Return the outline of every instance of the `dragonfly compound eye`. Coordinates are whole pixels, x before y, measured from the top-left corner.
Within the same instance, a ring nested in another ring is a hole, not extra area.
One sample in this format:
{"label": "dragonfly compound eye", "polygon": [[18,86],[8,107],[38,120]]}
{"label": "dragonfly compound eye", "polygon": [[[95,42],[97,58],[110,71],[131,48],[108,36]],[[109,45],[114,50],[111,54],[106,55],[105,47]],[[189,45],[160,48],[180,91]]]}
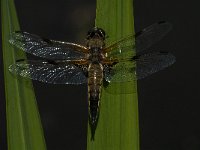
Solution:
{"label": "dragonfly compound eye", "polygon": [[96,35],[97,35],[102,38],[105,39],[105,31],[103,29],[96,27],[94,27],[94,28],[88,31],[87,35],[87,39],[91,39],[92,38]]}
{"label": "dragonfly compound eye", "polygon": [[88,39],[92,38],[95,34],[95,31],[94,33],[91,29],[90,31],[88,31],[87,35],[87,39]]}
{"label": "dragonfly compound eye", "polygon": [[105,32],[102,28],[98,28],[97,31],[97,32],[101,38],[102,37],[104,40],[105,38]]}

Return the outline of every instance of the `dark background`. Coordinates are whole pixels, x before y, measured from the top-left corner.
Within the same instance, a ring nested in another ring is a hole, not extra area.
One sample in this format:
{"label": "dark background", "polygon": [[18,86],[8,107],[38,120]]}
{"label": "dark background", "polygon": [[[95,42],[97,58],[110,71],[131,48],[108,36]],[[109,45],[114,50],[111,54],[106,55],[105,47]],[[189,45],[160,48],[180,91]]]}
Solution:
{"label": "dark background", "polygon": [[[200,150],[200,121],[199,117],[200,113],[199,104],[200,94],[199,86],[200,80],[200,51],[199,47],[200,39],[200,10],[198,1],[174,0],[134,0],[134,7],[135,29],[137,31],[151,24],[161,20],[167,20],[173,24],[173,30],[164,39],[150,49],[163,50],[168,50],[176,56],[177,62],[169,68],[153,75],[145,79],[138,81],[140,121],[140,140],[141,150]],[[51,85],[34,82],[36,95],[41,115],[48,150],[60,150],[64,149],[77,150],[82,150],[86,149],[87,117],[87,85],[76,86],[56,85]],[[16,0],[16,6],[22,30],[53,39],[72,42],[78,42],[83,44],[87,30],[94,26],[95,12],[95,0],[61,0],[57,1],[49,0]],[[2,54],[1,53],[0,70],[0,88],[1,93],[0,102],[0,134],[0,149],[6,150],[5,107],[4,87],[3,84]]]}

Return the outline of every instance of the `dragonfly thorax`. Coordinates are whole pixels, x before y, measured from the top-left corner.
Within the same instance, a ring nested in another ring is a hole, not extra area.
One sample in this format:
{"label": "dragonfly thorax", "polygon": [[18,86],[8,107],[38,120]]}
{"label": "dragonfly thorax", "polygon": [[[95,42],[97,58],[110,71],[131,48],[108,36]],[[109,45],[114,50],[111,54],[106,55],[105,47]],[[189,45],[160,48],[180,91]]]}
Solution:
{"label": "dragonfly thorax", "polygon": [[87,47],[90,49],[94,48],[98,48],[102,49],[105,45],[105,43],[103,39],[97,35],[98,36],[96,36],[92,38],[87,41]]}
{"label": "dragonfly thorax", "polygon": [[102,49],[98,47],[94,47],[90,49],[90,58],[91,62],[96,63],[100,63],[102,59],[102,54],[101,53]]}

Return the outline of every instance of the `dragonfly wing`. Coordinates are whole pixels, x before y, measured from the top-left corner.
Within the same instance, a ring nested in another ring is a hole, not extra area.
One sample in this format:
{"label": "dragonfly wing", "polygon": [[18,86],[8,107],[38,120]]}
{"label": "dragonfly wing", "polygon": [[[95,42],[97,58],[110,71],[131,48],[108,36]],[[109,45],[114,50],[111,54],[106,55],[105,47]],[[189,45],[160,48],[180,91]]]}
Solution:
{"label": "dragonfly wing", "polygon": [[118,59],[119,61],[122,60],[130,58],[134,56],[135,56],[136,52],[135,51],[135,38],[132,34],[131,36],[129,36],[110,46],[104,49],[105,56],[111,59]]}
{"label": "dragonfly wing", "polygon": [[136,39],[135,43],[136,47],[136,52],[139,53],[137,52],[142,52],[150,47],[155,43],[159,41],[172,29],[172,25],[168,22],[167,22],[161,21],[163,22],[159,22],[152,25],[144,29],[138,33],[136,35]]}
{"label": "dragonfly wing", "polygon": [[19,62],[14,64],[9,67],[9,71],[14,74],[20,75],[20,76],[47,83],[58,84],[82,84],[87,82],[87,79],[83,73],[81,69],[72,64],[58,65],[49,64],[48,62],[29,61],[27,62],[23,61],[25,62]]}
{"label": "dragonfly wing", "polygon": [[[107,67],[105,67],[104,72],[104,79],[108,82],[104,82],[104,86],[105,91],[111,94],[127,94],[134,93],[137,91],[135,86],[133,86],[133,83],[136,82],[135,65],[133,62],[120,62],[111,68]],[[118,87],[120,88],[117,88]]]}
{"label": "dragonfly wing", "polygon": [[136,53],[141,53],[148,49],[150,47],[155,43],[162,39],[167,33],[171,30],[172,26],[170,23],[166,22],[158,22],[144,29],[135,35],[132,35],[127,37],[108,47],[104,49],[104,52],[107,57],[113,59],[119,59],[117,60],[122,61],[125,59],[129,59],[136,55]]}
{"label": "dragonfly wing", "polygon": [[173,64],[175,61],[175,56],[170,53],[166,52],[151,52],[153,53],[149,53],[138,56],[133,57],[132,61],[122,62],[118,63],[112,67],[104,67],[104,77],[106,81],[110,83],[113,82],[129,82],[133,81],[137,79],[141,79],[154,73],[164,69],[169,66]]}
{"label": "dragonfly wing", "polygon": [[136,67],[135,63],[131,62],[121,62],[119,63],[118,63],[112,67],[104,67],[104,78],[107,82],[111,83],[116,82],[116,83],[129,82],[137,80],[136,79],[136,77],[135,70],[136,72],[135,65]]}
{"label": "dragonfly wing", "polygon": [[175,56],[170,53],[166,52],[155,52],[147,54],[146,54],[139,56],[135,59],[136,63],[136,73],[137,79],[141,79],[152,74],[164,69],[167,67],[168,67],[174,63],[176,59],[175,60]]}
{"label": "dragonfly wing", "polygon": [[78,60],[83,59],[87,57],[86,52],[89,50],[85,47],[77,44],[72,43],[57,41],[46,39],[26,32],[16,31],[18,32],[13,32],[9,41],[10,43],[20,49],[21,49],[26,52],[36,56],[41,57],[48,59],[52,59],[69,60]]}

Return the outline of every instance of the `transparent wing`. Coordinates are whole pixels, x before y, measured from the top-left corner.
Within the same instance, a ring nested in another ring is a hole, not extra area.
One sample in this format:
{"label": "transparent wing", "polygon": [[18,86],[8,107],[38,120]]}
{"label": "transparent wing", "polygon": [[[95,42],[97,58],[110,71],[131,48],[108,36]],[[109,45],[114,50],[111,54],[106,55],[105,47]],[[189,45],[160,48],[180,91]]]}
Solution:
{"label": "transparent wing", "polygon": [[120,60],[128,59],[143,51],[148,50],[146,49],[152,46],[152,45],[160,40],[171,30],[172,26],[170,23],[166,22],[158,22],[144,29],[138,33],[134,36],[134,35],[127,37],[112,45],[104,49],[105,52],[107,57],[116,58],[117,58]]}
{"label": "transparent wing", "polygon": [[152,74],[164,69],[167,67],[168,67],[174,63],[176,61],[175,56],[170,53],[166,52],[156,52],[152,53],[146,54],[140,56],[139,55],[137,59],[136,57],[136,73],[137,79],[141,79]]}
{"label": "transparent wing", "polygon": [[131,36],[127,37],[112,45],[104,49],[105,56],[112,59],[118,59],[119,61],[121,60],[128,59],[136,55],[135,46],[135,38],[132,34]]}
{"label": "transparent wing", "polygon": [[159,22],[152,25],[144,29],[138,33],[136,35],[136,52],[139,53],[137,52],[142,52],[153,45],[155,43],[159,41],[172,29],[172,25],[170,23],[162,21],[163,22]]}
{"label": "transparent wing", "polygon": [[87,79],[81,70],[82,69],[80,69],[74,65],[70,64],[60,65],[56,65],[50,64],[46,62],[36,61],[32,61],[24,62],[26,61],[22,62],[19,62],[10,66],[9,69],[10,72],[14,74],[20,75],[20,76],[47,83],[58,84],[82,84],[87,82]]}
{"label": "transparent wing", "polygon": [[88,49],[85,47],[77,44],[65,42],[51,40],[39,37],[40,36],[35,35],[25,32],[18,31],[13,33],[12,32],[9,42],[13,45],[20,49],[21,49],[26,52],[36,56],[41,57],[48,59],[70,60],[78,60],[83,59],[87,57],[86,52],[87,54]]}
{"label": "transparent wing", "polygon": [[136,66],[135,62],[120,62],[111,68],[107,67],[104,67],[104,77],[106,82],[104,82],[104,88],[106,92],[113,94],[123,94],[134,93],[136,92],[136,88],[133,84],[133,82],[136,82],[136,76],[135,71],[136,73],[135,66]]}
{"label": "transparent wing", "polygon": [[106,81],[111,83],[114,82],[129,82],[134,81],[134,80],[143,78],[161,70],[171,65],[175,62],[175,57],[171,53],[165,52],[151,52],[153,53],[149,53],[134,57],[133,57],[132,61],[126,62],[121,62],[115,65],[111,68],[107,67],[105,67],[104,73],[104,77]]}
{"label": "transparent wing", "polygon": [[136,69],[135,65],[136,66],[135,62],[122,62],[118,63],[112,67],[105,67],[104,70],[104,77],[106,81],[110,83],[117,82],[130,82],[136,80],[135,67]]}
{"label": "transparent wing", "polygon": [[[154,73],[164,69],[165,68],[171,65],[175,62],[175,58],[172,54],[165,52],[155,52],[147,54],[146,54],[139,56],[134,57],[132,60],[133,61],[121,62],[117,64],[111,68],[107,66],[104,67],[104,77],[106,82],[104,82],[104,88],[108,93],[115,94],[126,94],[133,93],[137,91],[136,87],[132,85],[137,79],[141,79]],[[113,87],[121,87],[119,88],[111,88]],[[113,89],[117,89],[115,90],[113,92]]]}

